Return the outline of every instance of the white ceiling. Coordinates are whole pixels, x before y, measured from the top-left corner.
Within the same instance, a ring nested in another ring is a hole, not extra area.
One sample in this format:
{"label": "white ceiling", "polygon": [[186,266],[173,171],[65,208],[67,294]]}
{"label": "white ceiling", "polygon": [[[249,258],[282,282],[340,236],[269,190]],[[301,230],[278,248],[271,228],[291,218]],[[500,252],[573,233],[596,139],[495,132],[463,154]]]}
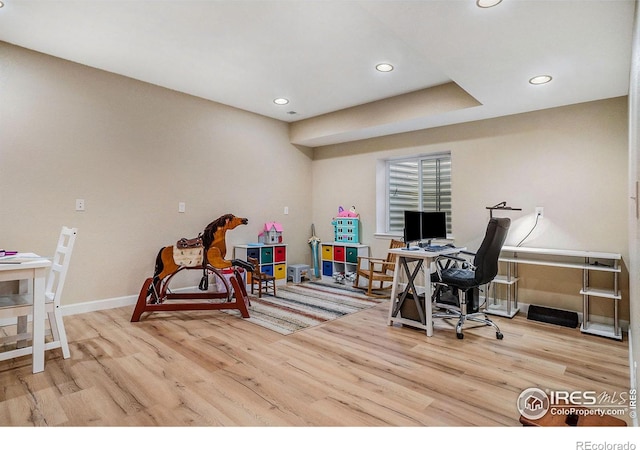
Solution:
{"label": "white ceiling", "polygon": [[[628,91],[635,0],[505,0],[491,9],[480,8],[471,0],[61,0],[5,0],[0,12],[0,37],[2,41],[291,123],[451,82],[455,83],[479,102],[480,106],[424,117],[408,117],[368,130],[362,128],[314,142],[318,145],[344,141],[626,95]],[[527,79],[540,74],[552,75],[552,84],[532,87]],[[391,62],[396,69],[388,74],[374,71],[375,64],[380,62]],[[291,103],[283,107],[272,103],[275,97],[288,97]]]}

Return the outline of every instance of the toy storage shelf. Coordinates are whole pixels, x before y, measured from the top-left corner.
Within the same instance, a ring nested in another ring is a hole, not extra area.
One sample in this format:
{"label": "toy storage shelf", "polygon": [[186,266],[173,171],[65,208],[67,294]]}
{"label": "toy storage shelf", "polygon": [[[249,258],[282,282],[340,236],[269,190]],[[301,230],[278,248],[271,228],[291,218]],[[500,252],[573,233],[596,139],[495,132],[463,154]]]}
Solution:
{"label": "toy storage shelf", "polygon": [[[493,283],[495,288],[496,284],[507,285],[508,295],[505,308],[501,308],[496,304],[494,291],[494,304],[487,307],[486,313],[513,316],[511,313],[518,311],[517,297],[518,273],[518,266],[523,264],[548,266],[560,269],[568,269],[581,270],[583,275],[582,285],[579,294],[583,296],[583,321],[580,328],[582,332],[622,340],[622,333],[619,322],[618,312],[621,296],[619,286],[619,275],[621,271],[621,255],[616,253],[600,252],[577,250],[551,249],[503,246],[499,260],[506,269],[506,274],[496,277]],[[592,322],[590,315],[590,304],[595,299],[612,302],[613,310],[613,325]],[[611,288],[595,288],[590,285],[590,275],[593,271],[611,275]]]}
{"label": "toy storage shelf", "polygon": [[357,261],[359,256],[369,257],[369,246],[361,244],[353,244],[341,242],[335,242],[331,243],[321,243],[322,279],[330,279],[337,273],[355,273],[357,268]]}
{"label": "toy storage shelf", "polygon": [[[286,244],[262,244],[260,245],[238,245],[234,247],[234,258],[246,261],[248,257],[256,258],[259,262],[261,272],[276,276],[276,285],[286,284],[287,280],[287,251]],[[247,283],[251,282],[251,273],[247,273]]]}

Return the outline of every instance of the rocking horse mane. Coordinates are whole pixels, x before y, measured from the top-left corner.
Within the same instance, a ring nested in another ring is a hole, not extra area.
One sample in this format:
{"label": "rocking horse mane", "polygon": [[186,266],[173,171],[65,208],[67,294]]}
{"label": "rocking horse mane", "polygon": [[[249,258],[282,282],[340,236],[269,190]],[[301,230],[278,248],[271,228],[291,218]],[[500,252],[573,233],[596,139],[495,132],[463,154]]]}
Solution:
{"label": "rocking horse mane", "polygon": [[209,248],[213,242],[215,238],[215,234],[220,228],[225,226],[229,221],[235,217],[233,214],[225,214],[207,225],[202,235],[203,245],[205,249]]}

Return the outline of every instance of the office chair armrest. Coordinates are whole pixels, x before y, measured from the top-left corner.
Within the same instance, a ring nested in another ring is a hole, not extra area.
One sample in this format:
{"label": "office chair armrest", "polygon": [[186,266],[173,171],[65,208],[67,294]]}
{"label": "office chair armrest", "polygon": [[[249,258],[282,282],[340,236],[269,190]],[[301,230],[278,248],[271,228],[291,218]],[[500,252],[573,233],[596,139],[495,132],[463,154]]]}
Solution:
{"label": "office chair armrest", "polygon": [[469,261],[464,258],[458,256],[452,255],[441,255],[436,257],[434,261],[437,267],[439,267],[443,269],[451,267],[451,264],[466,263]]}

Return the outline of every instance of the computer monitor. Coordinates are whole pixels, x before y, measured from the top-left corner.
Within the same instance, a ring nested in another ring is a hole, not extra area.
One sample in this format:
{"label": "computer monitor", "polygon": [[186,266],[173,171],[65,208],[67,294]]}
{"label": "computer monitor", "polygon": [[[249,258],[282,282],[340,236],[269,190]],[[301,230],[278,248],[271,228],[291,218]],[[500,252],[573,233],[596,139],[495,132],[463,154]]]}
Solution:
{"label": "computer monitor", "polygon": [[447,239],[447,233],[446,212],[421,212],[421,240],[426,240],[428,241],[427,245],[431,245],[431,239]]}
{"label": "computer monitor", "polygon": [[422,213],[417,211],[410,211],[404,210],[404,240],[408,249],[411,242],[417,242],[421,241],[422,237],[422,227],[421,223]]}

